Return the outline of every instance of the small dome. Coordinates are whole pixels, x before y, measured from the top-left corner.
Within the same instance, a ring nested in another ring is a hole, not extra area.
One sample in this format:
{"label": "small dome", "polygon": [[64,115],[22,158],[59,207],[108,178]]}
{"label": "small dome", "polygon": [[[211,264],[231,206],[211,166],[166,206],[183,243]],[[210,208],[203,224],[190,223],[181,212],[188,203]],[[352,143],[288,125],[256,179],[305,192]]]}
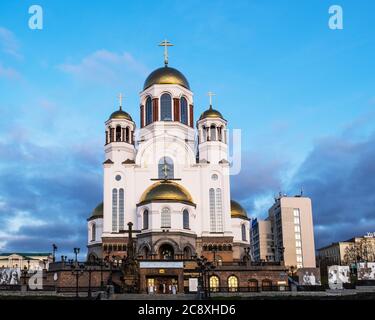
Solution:
{"label": "small dome", "polygon": [[190,90],[190,87],[188,82],[186,78],[181,72],[176,69],[166,66],[162,67],[155,70],[149,75],[145,81],[144,86],[144,90],[155,84],[175,84],[180,85]]}
{"label": "small dome", "polygon": [[246,210],[237,202],[233,200],[231,200],[231,216],[232,218],[236,218],[249,219],[247,215]]}
{"label": "small dome", "polygon": [[211,106],[210,108],[201,114],[200,119],[200,120],[208,118],[219,118],[224,119],[221,113],[218,111],[214,109],[213,110]]}
{"label": "small dome", "polygon": [[188,191],[183,187],[175,182],[169,181],[162,181],[153,184],[144,192],[139,203],[143,204],[155,201],[162,202],[164,201],[169,202],[181,202],[189,204],[194,205],[192,198]]}
{"label": "small dome", "polygon": [[133,121],[131,117],[128,113],[124,111],[120,108],[120,109],[112,113],[109,119],[124,119],[126,120]]}
{"label": "small dome", "polygon": [[97,205],[97,206],[93,211],[91,217],[93,219],[98,218],[102,218],[103,216],[103,202],[101,202],[101,203]]}

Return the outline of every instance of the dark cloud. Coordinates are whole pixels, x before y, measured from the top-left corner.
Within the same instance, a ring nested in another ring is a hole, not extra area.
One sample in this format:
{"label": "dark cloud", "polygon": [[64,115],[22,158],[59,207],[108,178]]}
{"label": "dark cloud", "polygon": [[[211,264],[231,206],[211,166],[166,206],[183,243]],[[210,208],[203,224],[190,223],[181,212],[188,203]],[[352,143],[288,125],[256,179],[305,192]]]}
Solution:
{"label": "dark cloud", "polygon": [[[84,145],[41,147],[27,140],[23,140],[18,142],[0,143],[0,223],[3,227],[0,231],[0,243],[6,244],[2,251],[42,251],[51,250],[51,244],[56,243],[62,252],[71,251],[73,247],[77,246],[81,247],[83,252],[86,245],[86,219],[92,210],[102,198],[101,149],[99,145],[88,144],[90,148]],[[1,236],[1,232],[6,234]]]}
{"label": "dark cloud", "polygon": [[368,138],[361,141],[351,140],[347,137],[326,138],[317,143],[300,168],[292,181],[295,186],[303,186],[307,195],[312,198],[313,204],[316,246],[323,246],[335,241],[346,240],[352,237],[362,235],[375,229],[375,133]]}
{"label": "dark cloud", "polygon": [[[239,174],[231,177],[231,195],[233,199],[239,201],[248,211],[252,216],[252,212],[255,210],[255,202],[259,199],[266,197],[268,197],[270,202],[268,208],[273,204],[273,196],[282,190],[282,174],[288,169],[288,162],[283,159],[272,157],[268,157],[259,153],[250,152],[243,155],[242,158],[241,170]],[[265,211],[261,218],[265,218]]]}

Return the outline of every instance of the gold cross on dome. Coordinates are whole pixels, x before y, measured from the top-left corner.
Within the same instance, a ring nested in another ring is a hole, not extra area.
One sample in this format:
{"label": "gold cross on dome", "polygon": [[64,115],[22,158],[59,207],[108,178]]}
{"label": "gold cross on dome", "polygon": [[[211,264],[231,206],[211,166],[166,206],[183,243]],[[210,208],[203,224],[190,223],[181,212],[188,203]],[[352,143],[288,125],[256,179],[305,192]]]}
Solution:
{"label": "gold cross on dome", "polygon": [[167,40],[166,39],[160,43],[159,46],[163,46],[164,48],[164,62],[165,66],[168,66],[168,47],[175,46]]}
{"label": "gold cross on dome", "polygon": [[121,92],[118,97],[119,99],[119,107],[122,108],[123,96]]}
{"label": "gold cross on dome", "polygon": [[209,100],[210,107],[212,107],[212,97],[215,96],[216,96],[216,94],[212,92],[208,92]]}

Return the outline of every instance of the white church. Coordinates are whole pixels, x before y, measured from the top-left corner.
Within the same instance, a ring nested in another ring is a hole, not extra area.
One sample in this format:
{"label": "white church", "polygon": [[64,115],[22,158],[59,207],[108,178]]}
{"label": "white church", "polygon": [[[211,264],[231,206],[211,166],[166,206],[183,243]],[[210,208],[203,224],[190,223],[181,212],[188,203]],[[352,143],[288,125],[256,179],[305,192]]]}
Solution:
{"label": "white church", "polygon": [[187,260],[196,254],[224,262],[242,261],[245,249],[250,245],[249,233],[250,221],[245,210],[236,202],[231,199],[228,154],[228,124],[223,115],[212,107],[212,102],[207,110],[195,121],[194,116],[194,95],[186,78],[179,70],[168,66],[167,47],[171,44],[165,40],[165,65],[155,70],[148,76],[140,93],[140,127],[136,134],[136,124],[120,102],[119,109],[111,114],[105,125],[104,193],[103,202],[96,207],[88,221],[88,259],[101,258],[107,255],[124,256],[129,236],[128,223],[132,222],[138,259],[149,260]]}

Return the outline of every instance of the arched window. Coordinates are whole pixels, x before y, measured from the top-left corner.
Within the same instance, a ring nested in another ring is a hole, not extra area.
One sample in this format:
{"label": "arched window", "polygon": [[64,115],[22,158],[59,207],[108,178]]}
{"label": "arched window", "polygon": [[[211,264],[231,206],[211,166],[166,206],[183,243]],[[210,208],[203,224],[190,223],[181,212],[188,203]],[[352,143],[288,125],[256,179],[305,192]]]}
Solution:
{"label": "arched window", "polygon": [[203,142],[206,142],[207,140],[207,131],[205,126],[203,126],[202,129]]}
{"label": "arched window", "polygon": [[209,196],[210,214],[210,228],[211,232],[216,232],[216,226],[215,201],[215,191],[212,187],[209,191]]}
{"label": "arched window", "polygon": [[163,208],[161,214],[161,227],[164,228],[170,228],[171,226],[171,216],[170,209],[168,208]]}
{"label": "arched window", "polygon": [[128,126],[125,130],[125,141],[128,143],[130,143],[130,129]]}
{"label": "arched window", "polygon": [[160,101],[161,109],[161,120],[164,121],[171,121],[172,119],[172,100],[170,95],[168,94],[163,94],[161,97]]}
{"label": "arched window", "polygon": [[220,281],[218,277],[216,276],[211,276],[209,280],[210,290],[212,292],[218,292],[219,290],[220,285]]}
{"label": "arched window", "polygon": [[174,166],[173,161],[171,158],[167,157],[164,157],[160,159],[158,167],[158,173],[159,179],[173,179],[174,177]]}
{"label": "arched window", "polygon": [[228,279],[228,288],[229,292],[234,292],[238,291],[238,278],[235,276],[230,276]]}
{"label": "arched window", "polygon": [[149,227],[149,213],[147,209],[146,209],[143,214],[143,229],[148,229]]}
{"label": "arched window", "polygon": [[215,125],[211,125],[210,130],[210,141],[216,141],[216,127]]}
{"label": "arched window", "polygon": [[118,194],[117,189],[113,189],[112,192],[112,230],[113,232],[117,232],[117,219],[118,201]]}
{"label": "arched window", "polygon": [[245,224],[243,224],[241,225],[242,241],[246,241],[247,239],[246,232],[246,228]]}
{"label": "arched window", "polygon": [[96,225],[97,224],[93,223],[91,229],[91,241],[96,241]]}
{"label": "arched window", "polygon": [[180,101],[181,117],[181,123],[186,124],[187,126],[188,122],[188,106],[187,101],[185,97],[182,97]]}
{"label": "arched window", "polygon": [[116,129],[116,142],[121,142],[121,126],[117,126]]}
{"label": "arched window", "polygon": [[119,228],[120,230],[124,230],[125,229],[124,218],[124,189],[121,188],[119,191]]}
{"label": "arched window", "polygon": [[189,247],[185,247],[184,250],[184,258],[187,260],[191,259],[192,255],[192,252],[190,248]]}
{"label": "arched window", "polygon": [[222,197],[222,193],[220,188],[217,188],[216,191],[216,232],[223,232],[223,222]]}
{"label": "arched window", "polygon": [[189,211],[185,209],[183,212],[183,227],[184,229],[188,229],[190,228],[189,225]]}
{"label": "arched window", "polygon": [[150,97],[148,97],[146,101],[146,125],[150,124],[152,121],[153,116],[152,107],[152,101]]}

